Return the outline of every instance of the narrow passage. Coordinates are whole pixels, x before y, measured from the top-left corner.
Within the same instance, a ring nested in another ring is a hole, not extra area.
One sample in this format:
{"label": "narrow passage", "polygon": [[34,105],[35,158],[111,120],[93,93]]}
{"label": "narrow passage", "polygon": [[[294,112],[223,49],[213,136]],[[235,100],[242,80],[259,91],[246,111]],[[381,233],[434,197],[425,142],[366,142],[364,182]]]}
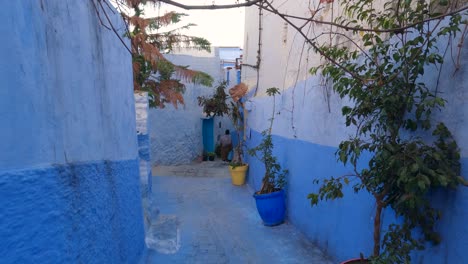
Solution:
{"label": "narrow passage", "polygon": [[252,198],[253,190],[247,186],[237,187],[232,185],[226,164],[215,161],[198,164],[169,167],[156,167],[153,171],[153,191],[153,198],[160,212],[157,220],[152,222],[154,240],[146,258],[146,263],[198,263],[202,264],[239,263],[333,263],[315,246],[309,241],[289,223],[274,227],[265,227],[257,213],[254,199]]}

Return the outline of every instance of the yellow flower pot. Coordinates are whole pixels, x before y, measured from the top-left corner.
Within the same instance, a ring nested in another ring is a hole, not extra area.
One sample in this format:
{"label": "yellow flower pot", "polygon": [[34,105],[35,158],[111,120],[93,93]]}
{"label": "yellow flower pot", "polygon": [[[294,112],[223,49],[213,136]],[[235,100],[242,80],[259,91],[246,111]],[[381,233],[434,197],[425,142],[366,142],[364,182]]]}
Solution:
{"label": "yellow flower pot", "polygon": [[232,184],[238,186],[242,185],[245,183],[246,173],[248,169],[248,164],[245,164],[247,165],[233,167],[229,165],[229,169],[231,176]]}

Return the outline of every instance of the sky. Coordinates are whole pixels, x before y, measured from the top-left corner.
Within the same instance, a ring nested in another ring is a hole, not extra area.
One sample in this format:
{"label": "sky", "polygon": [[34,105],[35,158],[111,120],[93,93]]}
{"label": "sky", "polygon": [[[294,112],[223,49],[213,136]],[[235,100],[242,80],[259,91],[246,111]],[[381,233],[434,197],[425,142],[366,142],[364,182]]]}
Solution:
{"label": "sky", "polygon": [[[171,11],[175,11],[188,14],[189,16],[184,17],[180,25],[190,23],[194,23],[198,26],[193,27],[188,31],[185,34],[194,36],[203,37],[210,41],[213,46],[234,46],[243,47],[244,40],[244,12],[245,8],[240,8],[217,10],[185,10],[164,4],[159,11],[159,14],[162,15],[166,12]],[[236,0],[175,0],[182,4],[189,5],[210,5],[214,3],[215,5],[222,4],[234,4]],[[145,14],[149,16],[158,14],[158,10],[151,7],[150,8],[154,10],[146,10]]]}

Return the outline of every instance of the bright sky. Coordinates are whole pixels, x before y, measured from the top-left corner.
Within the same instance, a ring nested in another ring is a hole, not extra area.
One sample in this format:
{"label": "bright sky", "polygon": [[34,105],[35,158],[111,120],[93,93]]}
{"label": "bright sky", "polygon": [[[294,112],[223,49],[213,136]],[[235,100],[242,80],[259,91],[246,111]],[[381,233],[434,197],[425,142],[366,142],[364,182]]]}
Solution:
{"label": "bright sky", "polygon": [[[244,31],[244,8],[240,8],[216,10],[186,10],[163,4],[159,12],[161,16],[166,12],[171,11],[175,11],[189,14],[179,24],[195,23],[198,26],[193,27],[188,31],[185,34],[194,36],[203,37],[212,43],[213,46],[236,46],[243,47]],[[175,0],[186,5],[210,5],[214,3],[215,5],[222,4],[234,4],[236,0]],[[153,10],[146,10],[145,13],[147,16],[158,15],[158,9]]]}

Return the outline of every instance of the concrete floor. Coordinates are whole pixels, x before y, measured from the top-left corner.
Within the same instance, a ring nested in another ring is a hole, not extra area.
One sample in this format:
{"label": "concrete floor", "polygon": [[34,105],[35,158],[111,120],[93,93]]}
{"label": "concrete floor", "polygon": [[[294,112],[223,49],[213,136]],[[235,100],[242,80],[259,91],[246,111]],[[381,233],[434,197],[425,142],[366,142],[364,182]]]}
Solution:
{"label": "concrete floor", "polygon": [[[239,187],[231,185],[227,165],[220,162],[205,162],[191,166],[157,167],[152,171],[158,176],[153,177],[153,200],[160,212],[158,219],[154,220],[149,231],[151,235],[147,240],[149,248],[143,263],[198,263],[202,264],[243,263],[333,263],[315,246],[291,225],[287,223],[274,227],[265,227],[256,211],[255,202],[252,196],[253,190],[246,186]],[[188,176],[191,172],[195,176]],[[206,177],[201,175],[211,175]]]}

